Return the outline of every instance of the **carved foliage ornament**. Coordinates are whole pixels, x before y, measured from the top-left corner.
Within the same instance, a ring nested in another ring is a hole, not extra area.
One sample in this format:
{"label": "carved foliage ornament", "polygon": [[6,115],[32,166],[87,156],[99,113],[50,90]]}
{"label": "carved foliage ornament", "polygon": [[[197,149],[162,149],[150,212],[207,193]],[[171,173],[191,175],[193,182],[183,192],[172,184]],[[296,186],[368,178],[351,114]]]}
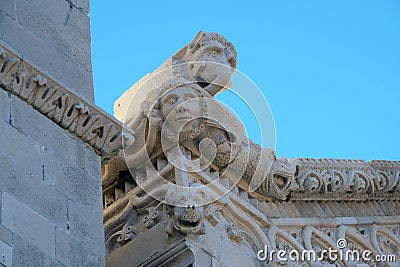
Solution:
{"label": "carved foliage ornament", "polygon": [[296,159],[296,165],[298,170],[295,179],[296,188],[293,189],[293,198],[297,199],[308,198],[316,198],[321,199],[325,198],[352,199],[385,199],[389,198],[400,199],[400,162],[392,161],[371,161],[370,163],[360,160],[313,159]]}

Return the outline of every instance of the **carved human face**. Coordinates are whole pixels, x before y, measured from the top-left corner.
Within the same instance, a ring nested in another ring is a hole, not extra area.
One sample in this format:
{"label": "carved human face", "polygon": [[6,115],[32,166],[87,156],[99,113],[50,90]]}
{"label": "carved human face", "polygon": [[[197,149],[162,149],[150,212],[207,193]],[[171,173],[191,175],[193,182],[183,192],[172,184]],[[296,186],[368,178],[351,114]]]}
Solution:
{"label": "carved human face", "polygon": [[197,126],[199,120],[198,119],[201,115],[201,110],[200,99],[197,93],[194,89],[187,87],[182,86],[168,91],[161,97],[160,102],[161,111],[164,118],[167,126],[176,132],[189,132],[192,128]]}
{"label": "carved human face", "polygon": [[197,58],[194,62],[191,62],[189,66],[192,78],[203,88],[204,88],[212,94],[216,93],[223,87],[229,87],[231,76],[233,71],[236,66],[236,59],[232,53],[229,57],[225,53],[224,47],[219,43],[215,43],[211,46],[206,48],[203,52],[201,56]]}

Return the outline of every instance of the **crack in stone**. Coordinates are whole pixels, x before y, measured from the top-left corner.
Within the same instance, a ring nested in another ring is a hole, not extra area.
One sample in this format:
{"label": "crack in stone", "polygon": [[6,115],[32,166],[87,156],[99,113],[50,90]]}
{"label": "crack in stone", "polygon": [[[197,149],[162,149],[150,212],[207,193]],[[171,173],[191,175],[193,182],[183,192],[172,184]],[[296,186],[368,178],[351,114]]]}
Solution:
{"label": "crack in stone", "polygon": [[45,179],[45,167],[42,163],[42,178],[44,182]]}
{"label": "crack in stone", "polygon": [[8,122],[12,127],[12,113],[11,98],[11,93],[7,92],[7,94],[9,98],[9,108],[8,106],[9,111],[8,111],[9,113],[9,117]]}
{"label": "crack in stone", "polygon": [[64,24],[64,26],[67,26],[68,22],[70,18],[70,16],[72,12],[72,10],[74,6],[70,1],[69,3],[69,10],[67,12],[66,18]]}
{"label": "crack in stone", "polygon": [[66,202],[67,215],[66,213],[67,219],[67,227],[66,227],[69,232],[70,228],[70,221],[69,210],[68,199]]}

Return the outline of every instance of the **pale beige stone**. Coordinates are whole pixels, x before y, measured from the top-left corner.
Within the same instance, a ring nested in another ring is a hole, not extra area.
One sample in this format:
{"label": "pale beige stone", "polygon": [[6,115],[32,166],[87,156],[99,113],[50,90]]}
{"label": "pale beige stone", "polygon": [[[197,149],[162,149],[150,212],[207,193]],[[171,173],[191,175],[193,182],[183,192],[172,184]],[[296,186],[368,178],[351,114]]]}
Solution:
{"label": "pale beige stone", "polygon": [[[134,264],[140,259],[141,264],[170,264],[173,245],[181,251],[172,266],[185,266],[189,264],[196,266],[265,266],[266,262],[257,260],[257,251],[261,249],[295,249],[300,252],[305,249],[317,250],[338,248],[338,240],[343,237],[349,244],[349,248],[371,251],[372,255],[393,253],[400,257],[400,215],[397,210],[400,186],[400,161],[376,161],[325,159],[277,159],[273,150],[262,148],[247,138],[242,129],[229,111],[214,103],[213,95],[229,87],[228,79],[236,66],[236,61],[226,60],[235,56],[234,48],[220,35],[200,32],[191,43],[183,48],[155,71],[145,76],[115,102],[115,115],[135,131],[135,143],[103,168],[103,191],[105,198],[104,223],[109,266],[115,263]],[[154,237],[154,241],[149,243],[153,254],[128,252],[128,248],[138,247],[146,237]],[[210,86],[213,82],[206,77],[214,71],[217,78],[224,81],[223,86]],[[276,258],[266,266],[280,266],[284,263]],[[315,266],[331,266],[330,262],[322,258]],[[213,66],[215,62],[222,61],[230,70]],[[211,57],[207,51],[216,51],[224,51],[217,57]],[[199,58],[205,59],[201,68],[192,61]],[[309,266],[305,260],[288,266]],[[339,266],[347,266],[345,261],[338,261]],[[211,113],[214,120],[204,117]],[[160,253],[162,246],[166,251],[165,255]],[[138,186],[133,185],[132,181],[138,182]],[[158,231],[159,237],[152,236]],[[127,182],[130,186],[122,188]]]}

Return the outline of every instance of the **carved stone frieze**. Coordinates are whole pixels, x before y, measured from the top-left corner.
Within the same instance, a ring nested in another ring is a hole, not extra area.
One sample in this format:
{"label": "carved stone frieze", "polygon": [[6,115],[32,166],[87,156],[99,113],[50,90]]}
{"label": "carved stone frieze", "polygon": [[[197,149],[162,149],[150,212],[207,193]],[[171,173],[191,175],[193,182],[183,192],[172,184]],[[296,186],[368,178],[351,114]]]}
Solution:
{"label": "carved stone frieze", "polygon": [[5,47],[0,46],[0,87],[17,96],[24,101],[56,123],[61,127],[67,130],[81,139],[95,150],[102,158],[102,162],[105,163],[115,156],[124,145],[129,146],[134,142],[134,131],[131,129],[124,129],[122,124],[102,110],[73,93],[56,81],[40,71],[20,57]]}
{"label": "carved stone frieze", "polygon": [[352,200],[381,199],[400,199],[400,161],[372,161],[368,163],[362,160],[313,159],[296,159],[297,172],[294,178],[296,185],[290,197],[291,200],[300,199],[316,199],[321,200],[325,199]]}
{"label": "carved stone frieze", "polygon": [[[362,216],[355,218],[346,217],[326,218],[319,218],[317,213],[313,219],[297,218],[293,220],[283,218],[270,220],[263,212],[262,202],[249,196],[247,201],[243,201],[243,192],[239,195],[232,191],[229,195],[204,207],[194,206],[197,194],[187,197],[187,192],[176,198],[171,195],[167,196],[182,204],[181,210],[175,210],[179,205],[173,206],[160,202],[156,206],[153,199],[138,187],[136,187],[111,206],[105,209],[105,217],[106,235],[111,237],[107,243],[112,248],[109,252],[124,245],[126,238],[131,238],[133,243],[136,237],[149,231],[148,223],[151,218],[158,218],[152,221],[150,228],[159,225],[165,225],[165,231],[173,236],[179,233],[189,234],[187,238],[197,240],[196,233],[204,236],[225,233],[225,238],[234,244],[240,243],[250,248],[255,253],[266,246],[270,250],[274,249],[287,251],[295,250],[300,252],[304,250],[312,250],[318,253],[329,248],[341,250],[337,245],[340,240],[346,240],[347,244],[343,251],[361,251],[368,250],[372,252],[371,257],[378,255],[394,255],[400,259],[400,239],[399,216]],[[300,261],[287,266],[308,266],[308,262]],[[224,185],[215,183],[214,191],[224,190]],[[165,187],[153,189],[160,194],[167,194]],[[320,259],[317,264],[331,264],[328,259]],[[280,264],[276,258],[266,262]],[[348,266],[343,262],[338,262],[339,266]],[[133,226],[128,233],[126,225]],[[150,180],[147,185],[152,188]],[[197,232],[200,228],[205,231]],[[179,221],[184,218],[188,221]],[[198,228],[200,220],[202,225]],[[213,194],[212,190],[207,195]],[[192,212],[184,212],[188,209]]]}

